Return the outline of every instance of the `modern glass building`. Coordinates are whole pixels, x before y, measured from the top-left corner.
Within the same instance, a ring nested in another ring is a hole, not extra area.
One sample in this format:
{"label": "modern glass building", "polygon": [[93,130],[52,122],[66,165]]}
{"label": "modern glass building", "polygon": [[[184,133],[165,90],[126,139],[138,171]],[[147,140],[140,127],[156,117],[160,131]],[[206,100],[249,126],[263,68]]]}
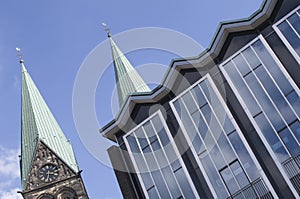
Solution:
{"label": "modern glass building", "polygon": [[[144,84],[136,72],[132,72],[126,78],[131,80],[131,91],[127,90],[129,97],[122,97],[121,111],[115,119],[100,130],[103,136],[117,143],[108,150],[124,198],[187,198],[267,198],[300,198],[300,30],[300,0],[265,0],[258,11],[247,19],[222,23],[219,27],[212,43],[206,51],[193,58],[173,61],[167,74],[161,85],[152,91],[138,90],[139,84]],[[116,73],[123,68],[133,69],[130,64],[121,53],[109,34],[112,42],[113,55],[125,59],[114,61]]]}

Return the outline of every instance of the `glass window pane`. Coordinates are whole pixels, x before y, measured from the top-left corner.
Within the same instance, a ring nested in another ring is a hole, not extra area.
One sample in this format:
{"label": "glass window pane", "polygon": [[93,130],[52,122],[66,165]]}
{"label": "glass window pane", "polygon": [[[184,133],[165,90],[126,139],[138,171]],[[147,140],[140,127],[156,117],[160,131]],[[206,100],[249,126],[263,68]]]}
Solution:
{"label": "glass window pane", "polygon": [[142,149],[143,153],[147,153],[151,152],[151,148],[150,145],[147,145]]}
{"label": "glass window pane", "polygon": [[163,128],[161,128],[159,132],[158,130],[158,136],[163,146],[165,146],[170,143],[169,136],[168,138],[167,133],[165,129]]}
{"label": "glass window pane", "polygon": [[193,142],[192,140],[193,147],[194,147],[197,154],[200,154],[204,149],[205,151],[205,148],[202,144],[202,142],[199,136],[200,135],[195,135]]}
{"label": "glass window pane", "polygon": [[172,171],[171,171],[170,167],[165,167],[167,168],[163,168],[162,171],[163,175],[165,179],[169,189],[172,196],[172,198],[179,198],[177,197],[181,196],[181,192],[180,192],[179,188]]}
{"label": "glass window pane", "polygon": [[246,176],[238,161],[236,161],[230,165],[230,168],[235,177],[239,184],[241,188],[242,188],[248,185],[249,183],[249,181]]}
{"label": "glass window pane", "polygon": [[286,97],[289,102],[298,116],[300,115],[300,98],[296,92],[294,91],[293,91],[289,93]]}
{"label": "glass window pane", "polygon": [[178,169],[175,173],[176,178],[180,186],[182,191],[185,198],[190,199],[190,198],[193,199],[195,198],[194,194],[190,186],[189,187],[189,183],[184,172],[182,168],[180,169]]}
{"label": "glass window pane", "polygon": [[285,21],[278,25],[278,27],[279,29],[285,37],[290,44],[294,49],[298,55],[299,57],[300,53],[300,40],[295,32],[287,22],[288,21]]}
{"label": "glass window pane", "polygon": [[279,131],[279,134],[282,140],[285,144],[285,145],[288,149],[292,155],[295,155],[299,153],[300,149],[299,145],[298,144],[291,134],[289,130],[287,128],[283,129],[280,133]]}
{"label": "glass window pane", "polygon": [[157,171],[152,171],[151,173],[153,177],[156,187],[158,190],[159,194],[161,197],[162,198],[171,199],[171,198],[169,194],[168,190],[161,174],[159,170],[155,170]]}
{"label": "glass window pane", "polygon": [[259,60],[251,48],[252,47],[249,47],[242,52],[242,53],[247,61],[253,70],[255,68],[261,64]]}
{"label": "glass window pane", "polygon": [[191,94],[189,93],[191,92],[187,92],[182,98],[190,114],[191,113],[192,113],[196,111],[197,109],[197,107],[194,100],[193,99]]}
{"label": "glass window pane", "polygon": [[212,147],[211,151],[209,151],[210,156],[211,156],[213,161],[217,168],[218,169],[220,169],[224,167],[225,165],[226,167],[226,163],[220,151],[220,149],[219,149],[217,144],[216,144]]}
{"label": "glass window pane", "polygon": [[257,104],[249,90],[246,85],[242,78],[239,74],[234,66],[231,62],[228,62],[225,66],[224,64],[224,68],[229,75],[240,95],[241,95],[245,102],[247,106],[248,107],[252,107],[248,110],[250,111],[252,116],[253,116],[260,112],[260,109]]}
{"label": "glass window pane", "polygon": [[149,144],[143,131],[142,128],[138,128],[135,132],[135,134],[137,138],[141,148],[142,149],[144,148]]}
{"label": "glass window pane", "polygon": [[236,159],[236,157],[234,152],[227,139],[225,135],[224,134],[223,132],[219,137],[217,141],[220,148],[225,158],[228,163],[234,161],[232,160]]}
{"label": "glass window pane", "polygon": [[214,188],[215,191],[218,196],[218,198],[225,198],[229,196],[229,195],[226,190],[218,172],[215,168],[209,156],[207,155],[205,156],[200,158],[200,160],[208,177],[209,178],[211,183]]}
{"label": "glass window pane", "polygon": [[208,128],[203,118],[200,113],[201,112],[196,112],[192,115],[195,122],[197,122],[196,125],[197,123],[198,130],[203,140],[204,140],[204,137],[205,139],[207,132],[208,134]]}
{"label": "glass window pane", "polygon": [[140,151],[139,147],[138,146],[137,142],[134,136],[132,135],[127,136],[126,138],[128,141],[130,148],[133,153],[139,153]]}
{"label": "glass window pane", "polygon": [[175,160],[175,161],[171,163],[172,171],[174,172],[180,168],[181,168],[181,164],[180,164],[179,160]]}
{"label": "glass window pane", "polygon": [[283,121],[280,117],[278,113],[268,97],[264,91],[261,86],[258,82],[256,78],[253,74],[249,74],[245,79],[259,102],[264,111],[267,115],[275,129],[278,130],[282,129],[285,125]]}
{"label": "glass window pane", "polygon": [[279,111],[283,116],[284,117],[286,122],[289,123],[295,120],[297,118],[296,117],[280,92],[273,81],[267,73],[265,69],[262,67],[260,67],[255,70],[255,73],[259,79],[262,83],[269,95],[273,101],[276,105],[276,106],[279,110]]}
{"label": "glass window pane", "polygon": [[158,199],[160,198],[155,187],[153,186],[152,188],[148,190],[148,192],[149,198]]}
{"label": "glass window pane", "polygon": [[235,130],[235,128],[232,123],[232,122],[228,116],[229,115],[226,115],[225,120],[226,121],[220,123],[223,124],[223,128],[226,133],[227,134],[228,134]]}
{"label": "glass window pane", "polygon": [[252,45],[259,57],[262,61],[265,66],[271,74],[271,75],[275,80],[276,82],[280,82],[280,84],[278,85],[283,93],[286,94],[293,90],[293,89],[287,79],[282,72],[272,56],[271,55],[261,41],[262,40],[258,40]]}
{"label": "glass window pane", "polygon": [[289,156],[287,152],[284,148],[282,144],[276,134],[277,134],[271,127],[269,123],[263,114],[259,114],[255,119],[255,120],[260,128],[262,133],[264,134],[264,136],[271,147],[275,153],[280,162],[282,162],[289,158]]}
{"label": "glass window pane", "polygon": [[181,112],[181,110],[183,106],[181,99],[180,97],[179,99],[173,102],[173,104],[175,108],[177,113],[178,113],[179,117],[182,117]]}
{"label": "glass window pane", "polygon": [[143,180],[145,187],[147,190],[155,185],[154,184],[154,183],[149,173],[150,172],[144,172],[146,173],[141,173],[141,176]]}
{"label": "glass window pane", "polygon": [[159,165],[159,168],[163,168],[169,165],[169,164],[164,153],[163,154],[163,150],[157,150],[159,151],[155,151],[155,156]]}
{"label": "glass window pane", "polygon": [[250,72],[250,68],[248,64],[246,62],[242,56],[242,54],[237,55],[234,59],[233,57],[233,61],[237,68],[240,72],[242,76],[243,76]]}
{"label": "glass window pane", "polygon": [[[182,115],[181,119],[183,124],[185,128],[187,133],[191,140],[193,140],[194,137],[197,132],[193,123],[191,119],[189,114],[185,108],[183,108],[182,111]],[[197,113],[196,111],[195,114]]]}
{"label": "glass window pane", "polygon": [[194,99],[195,99],[197,104],[198,104],[198,108],[199,107],[203,106],[206,102],[206,100],[203,95],[198,85],[194,87],[191,91],[192,95],[193,93]]}
{"label": "glass window pane", "polygon": [[226,168],[220,172],[221,175],[225,183],[231,194],[233,194],[239,190],[240,189],[235,180],[229,168],[228,167]]}
{"label": "glass window pane", "polygon": [[156,134],[153,128],[151,123],[150,122],[149,120],[148,122],[147,122],[143,125],[146,135],[146,136],[149,140],[150,144],[151,143],[157,139]]}
{"label": "glass window pane", "polygon": [[219,134],[222,134],[222,129],[215,116],[215,114],[212,114],[211,116],[211,120],[206,122],[208,123],[211,133],[212,132],[215,139],[219,139],[217,138],[221,135]]}
{"label": "glass window pane", "polygon": [[206,81],[202,81],[199,85],[202,89],[204,93],[204,94],[209,102],[211,102],[211,92],[213,92],[208,82]]}
{"label": "glass window pane", "polygon": [[231,143],[241,162],[241,163],[246,171],[251,180],[252,181],[256,180],[260,175],[253,161],[239,136],[236,131],[235,132],[229,135],[229,138]]}
{"label": "glass window pane", "polygon": [[145,161],[141,153],[135,153],[133,154],[134,158],[134,162],[135,161],[139,172],[143,173],[144,172],[148,171],[148,169]]}
{"label": "glass window pane", "polygon": [[159,168],[154,158],[153,154],[148,152],[149,153],[145,153],[144,155],[148,166],[150,171],[154,171],[159,169]]}
{"label": "glass window pane", "polygon": [[288,20],[298,34],[299,36],[300,34],[300,18],[297,13],[294,13],[293,15],[288,18]]}
{"label": "glass window pane", "polygon": [[297,138],[298,142],[300,142],[300,125],[299,121],[294,122],[293,125],[292,123],[290,127],[292,131],[296,138]]}
{"label": "glass window pane", "polygon": [[157,151],[157,150],[161,149],[160,143],[159,142],[157,138],[156,140],[151,143],[151,144],[153,151]]}

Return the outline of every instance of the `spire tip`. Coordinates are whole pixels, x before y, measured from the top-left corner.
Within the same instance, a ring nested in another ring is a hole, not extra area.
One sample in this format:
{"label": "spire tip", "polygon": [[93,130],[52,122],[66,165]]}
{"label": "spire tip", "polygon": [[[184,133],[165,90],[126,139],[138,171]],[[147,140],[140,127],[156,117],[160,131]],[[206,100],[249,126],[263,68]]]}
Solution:
{"label": "spire tip", "polygon": [[110,32],[110,28],[108,27],[106,23],[102,22],[103,29],[107,34],[107,35],[110,39],[111,36]]}
{"label": "spire tip", "polygon": [[20,48],[16,47],[17,55],[19,57],[20,61],[20,63],[24,63],[23,56],[22,58],[22,53]]}

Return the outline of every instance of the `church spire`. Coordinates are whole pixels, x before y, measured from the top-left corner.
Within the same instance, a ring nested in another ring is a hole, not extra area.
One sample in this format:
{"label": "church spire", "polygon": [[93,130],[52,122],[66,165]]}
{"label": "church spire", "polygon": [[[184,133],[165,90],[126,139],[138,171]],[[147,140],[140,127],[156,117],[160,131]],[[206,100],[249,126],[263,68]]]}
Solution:
{"label": "church spire", "polygon": [[72,147],[69,140],[67,139],[51,112],[43,98],[25,67],[21,52],[19,48],[17,48],[19,58],[22,70],[22,118],[21,147],[21,169],[22,189],[25,190],[28,180],[36,152],[38,144],[41,143],[45,145],[62,161],[75,173],[79,172],[77,164]]}
{"label": "church spire", "polygon": [[119,104],[120,108],[122,106],[128,95],[133,94],[131,93],[146,92],[152,91],[151,90],[143,80],[136,70],[134,68],[129,61],[114,42],[110,33],[110,30],[105,23],[102,23],[104,30],[107,34],[108,37],[110,41],[112,51],[112,55],[114,63],[114,68],[118,94]]}

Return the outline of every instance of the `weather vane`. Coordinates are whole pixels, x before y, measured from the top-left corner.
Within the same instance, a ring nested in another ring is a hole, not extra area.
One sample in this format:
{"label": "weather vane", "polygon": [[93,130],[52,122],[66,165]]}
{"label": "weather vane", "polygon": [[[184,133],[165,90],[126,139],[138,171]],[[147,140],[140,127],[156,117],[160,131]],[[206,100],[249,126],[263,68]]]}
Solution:
{"label": "weather vane", "polygon": [[17,51],[17,56],[19,57],[20,61],[20,63],[23,63],[23,59],[21,50],[19,50],[21,49],[17,47],[16,49]]}
{"label": "weather vane", "polygon": [[110,36],[111,38],[110,29],[107,25],[106,23],[102,23],[103,29],[107,34],[109,38]]}

